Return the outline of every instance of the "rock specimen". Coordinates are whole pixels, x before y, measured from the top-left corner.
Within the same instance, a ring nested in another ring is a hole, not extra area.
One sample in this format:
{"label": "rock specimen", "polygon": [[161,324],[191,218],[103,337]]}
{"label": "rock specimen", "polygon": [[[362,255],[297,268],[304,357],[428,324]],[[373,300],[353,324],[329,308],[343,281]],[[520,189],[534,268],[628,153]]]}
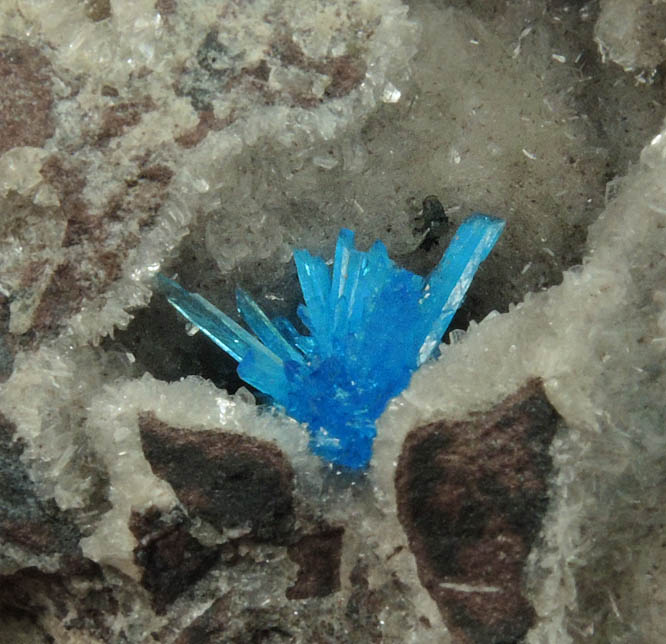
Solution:
{"label": "rock specimen", "polygon": [[[666,135],[663,131],[664,5],[650,0],[447,2],[256,0],[252,2],[5,0],[0,11],[0,510],[0,641],[52,644],[270,642],[448,644],[457,638],[510,637],[525,632],[525,642],[666,642],[664,432],[666,376]],[[380,237],[398,263],[421,275],[433,269],[454,227],[479,208],[507,220],[507,233],[477,273],[438,359],[425,362],[379,418],[369,466],[351,473],[312,454],[308,428],[241,390],[234,363],[202,336],[184,334],[182,318],[153,289],[156,272],[172,276],[226,312],[233,309],[236,285],[242,284],[263,309],[288,317],[300,297],[292,248],[331,258],[340,228],[354,229],[360,248]],[[517,439],[516,423],[494,423],[512,408],[515,394],[536,378],[544,384],[536,399],[559,414],[548,477],[535,479],[544,452]],[[476,551],[451,503],[459,486],[445,477],[455,464],[465,471]],[[452,578],[437,553],[474,554],[480,569]],[[426,448],[443,435],[456,438],[450,449]],[[507,592],[495,592],[485,568],[498,573]],[[503,449],[493,465],[491,423]],[[433,479],[424,482],[409,465],[422,462]],[[507,500],[534,513],[523,523]],[[505,491],[521,471],[525,485]],[[489,522],[491,505],[506,517]],[[462,429],[483,440],[462,441]]]}

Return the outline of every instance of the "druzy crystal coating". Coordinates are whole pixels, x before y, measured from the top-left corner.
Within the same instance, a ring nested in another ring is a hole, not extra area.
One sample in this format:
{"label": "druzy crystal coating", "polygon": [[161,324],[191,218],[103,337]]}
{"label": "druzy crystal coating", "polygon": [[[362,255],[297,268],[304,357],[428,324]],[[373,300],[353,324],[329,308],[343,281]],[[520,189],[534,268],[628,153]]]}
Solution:
{"label": "druzy crystal coating", "polygon": [[249,332],[201,296],[189,292],[162,274],[158,276],[160,287],[173,307],[239,363],[238,376],[264,393],[295,419],[308,425],[311,449],[324,460],[354,469],[365,468],[371,459],[377,421],[389,401],[407,387],[412,373],[435,353],[442,337],[470,285],[476,270],[492,249],[504,227],[504,220],[477,213],[463,221],[437,267],[425,278],[398,267],[391,260],[383,243],[378,241],[366,252],[354,248],[354,232],[343,228],[339,234],[332,271],[322,258],[311,255],[306,249],[293,252],[305,303],[298,306],[297,316],[309,333],[303,335],[286,317],[270,319],[243,289],[236,290],[238,311],[253,333]]}

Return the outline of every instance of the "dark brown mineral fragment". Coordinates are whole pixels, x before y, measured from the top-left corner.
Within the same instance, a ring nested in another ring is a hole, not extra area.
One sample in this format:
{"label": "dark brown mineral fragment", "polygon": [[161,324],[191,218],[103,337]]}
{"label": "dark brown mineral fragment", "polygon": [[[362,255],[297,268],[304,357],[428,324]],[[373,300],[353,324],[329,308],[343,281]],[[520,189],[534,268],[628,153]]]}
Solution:
{"label": "dark brown mineral fragment", "polygon": [[288,548],[288,556],[301,567],[295,584],[286,591],[287,599],[304,599],[310,597],[322,597],[337,592],[340,588],[340,565],[344,528],[327,528],[316,534],[306,535]]}
{"label": "dark brown mineral fragment", "polygon": [[180,513],[176,512],[164,515],[153,506],[143,513],[133,512],[130,521],[130,528],[140,544],[134,550],[136,563],[143,568],[142,585],[153,594],[153,607],[159,615],[165,613],[167,606],[189,587],[198,581],[216,562],[220,553],[219,548],[204,546],[188,532],[188,520]]}
{"label": "dark brown mineral fragment", "polygon": [[467,422],[439,421],[416,428],[406,438],[396,472],[399,518],[408,535],[411,548],[415,556],[421,581],[436,602],[456,641],[461,643],[492,644],[519,642],[534,622],[536,613],[522,591],[523,570],[529,553],[539,533],[548,502],[548,481],[552,467],[549,448],[560,417],[547,400],[540,381],[530,382],[486,413],[475,415]]}
{"label": "dark brown mineral fragment", "polygon": [[176,138],[176,142],[184,148],[190,148],[195,146],[203,140],[207,136],[210,131],[219,131],[231,123],[235,118],[232,113],[227,119],[220,119],[216,117],[213,109],[199,111],[199,122],[195,127],[188,130]]}
{"label": "dark brown mineral fragment", "polygon": [[330,98],[336,98],[345,96],[361,84],[365,76],[366,70],[365,65],[363,62],[348,55],[344,55],[329,59],[323,64],[319,66],[319,71],[325,73],[330,76],[331,80],[325,91],[325,95]]}
{"label": "dark brown mineral fragment", "polygon": [[278,542],[288,534],[293,522],[293,470],[282,452],[271,443],[231,432],[201,430],[197,431],[171,427],[160,421],[153,414],[143,414],[140,418],[140,432],[144,453],[155,475],[169,482],[176,494],[191,516],[199,516],[219,530],[249,526],[251,539]]}

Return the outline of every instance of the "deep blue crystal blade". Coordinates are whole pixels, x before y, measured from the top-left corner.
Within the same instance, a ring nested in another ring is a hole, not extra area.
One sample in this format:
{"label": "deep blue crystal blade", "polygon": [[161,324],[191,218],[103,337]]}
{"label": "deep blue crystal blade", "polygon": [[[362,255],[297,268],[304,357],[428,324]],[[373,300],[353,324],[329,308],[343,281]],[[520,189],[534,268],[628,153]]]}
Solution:
{"label": "deep blue crystal blade", "polygon": [[330,350],[330,329],[328,315],[328,308],[331,285],[330,271],[323,260],[318,257],[313,257],[308,251],[294,251],[294,258],[307,310],[307,316],[310,323],[309,327],[321,350]]}
{"label": "deep blue crystal blade", "polygon": [[285,372],[284,363],[277,363],[264,353],[250,349],[238,366],[237,372],[240,377],[248,383],[269,396],[283,406],[288,397],[290,387]]}
{"label": "deep blue crystal blade", "polygon": [[309,336],[305,336],[299,333],[292,323],[287,319],[283,317],[277,317],[273,319],[273,323],[287,340],[292,345],[306,354],[311,354],[315,346],[313,339]]}
{"label": "deep blue crystal blade", "polygon": [[[305,327],[310,331],[311,337],[315,332],[315,327],[310,319],[309,312],[306,306],[302,303],[297,306],[297,315]],[[314,338],[311,339],[315,342]]]}
{"label": "deep blue crystal blade", "polygon": [[365,254],[354,250],[348,254],[343,280],[340,286],[339,295],[332,309],[332,341],[337,353],[346,354],[349,336],[356,331],[350,324],[358,290],[362,270],[365,260]]}
{"label": "deep blue crystal blade", "polygon": [[303,356],[293,347],[289,343],[256,303],[247,292],[240,288],[237,288],[236,293],[238,311],[251,329],[264,344],[279,357],[284,360],[292,360],[298,362],[303,362]]}
{"label": "deep blue crystal blade", "polygon": [[422,364],[430,357],[440,341],[455,313],[459,308],[475,274],[479,266],[486,258],[496,243],[504,228],[506,222],[497,218],[477,213],[464,221],[458,229],[447,249],[443,258],[427,279],[420,305],[423,320],[428,324],[418,354],[418,365]]}
{"label": "deep blue crystal blade", "polygon": [[393,266],[389,275],[381,285],[376,286],[366,306],[359,345],[354,352],[365,357],[357,366],[361,379],[373,383],[374,395],[370,397],[370,405],[376,399],[384,399],[384,404],[407,384],[415,365],[414,330],[419,321],[418,303],[422,282],[421,278],[407,271]]}

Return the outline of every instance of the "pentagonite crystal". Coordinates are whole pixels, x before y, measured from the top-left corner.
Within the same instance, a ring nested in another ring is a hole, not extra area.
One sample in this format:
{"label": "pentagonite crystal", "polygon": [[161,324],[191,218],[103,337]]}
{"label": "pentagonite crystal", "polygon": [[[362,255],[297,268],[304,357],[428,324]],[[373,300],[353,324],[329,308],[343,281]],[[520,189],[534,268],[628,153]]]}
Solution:
{"label": "pentagonite crystal", "polygon": [[354,232],[342,228],[338,238],[332,274],[325,261],[303,249],[293,252],[305,302],[296,311],[310,335],[303,335],[285,318],[270,319],[244,290],[237,289],[238,310],[254,336],[198,294],[192,294],[161,274],[157,279],[170,304],[238,362],[239,377],[266,394],[295,419],[308,425],[311,449],[325,460],[352,468],[364,468],[370,462],[377,421],[389,401],[407,387],[412,373],[435,353],[481,262],[487,257],[504,228],[503,220],[476,213],[462,223],[437,267],[425,279],[395,265],[388,256],[386,248],[379,240],[366,252],[354,249]]}

